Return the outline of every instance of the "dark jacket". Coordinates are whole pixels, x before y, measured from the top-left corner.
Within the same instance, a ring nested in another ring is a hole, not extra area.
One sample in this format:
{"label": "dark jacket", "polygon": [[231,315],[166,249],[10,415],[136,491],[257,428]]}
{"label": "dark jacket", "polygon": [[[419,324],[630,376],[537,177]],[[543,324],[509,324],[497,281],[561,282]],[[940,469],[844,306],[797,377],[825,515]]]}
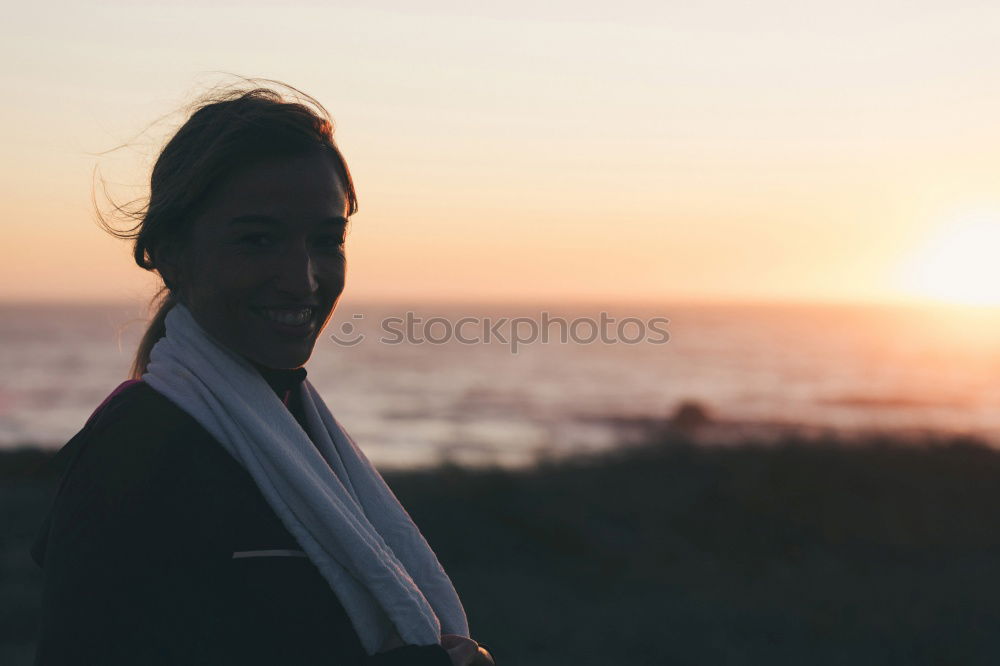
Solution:
{"label": "dark jacket", "polygon": [[[402,647],[368,658],[343,608],[328,584],[266,502],[250,475],[198,422],[144,382],[134,382],[110,397],[56,457],[66,469],[49,515],[31,552],[44,571],[43,607],[36,666],[100,664],[158,665],[376,665],[451,666],[449,655],[440,645]],[[288,389],[304,380],[305,369],[261,372],[302,423],[299,405],[287,402]]]}

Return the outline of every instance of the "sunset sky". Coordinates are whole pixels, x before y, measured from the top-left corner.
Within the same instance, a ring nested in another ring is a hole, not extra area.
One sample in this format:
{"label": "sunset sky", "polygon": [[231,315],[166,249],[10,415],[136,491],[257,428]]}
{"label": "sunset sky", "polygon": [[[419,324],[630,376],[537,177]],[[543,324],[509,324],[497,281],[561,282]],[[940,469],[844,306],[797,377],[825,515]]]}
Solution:
{"label": "sunset sky", "polygon": [[[0,34],[0,70],[6,99],[0,110],[0,211],[5,227],[0,252],[0,300],[134,301],[151,295],[152,279],[132,262],[128,244],[105,235],[93,222],[92,172],[98,165],[120,196],[140,193],[158,147],[183,118],[177,111],[228,73],[282,79],[323,101],[337,122],[337,137],[355,176],[361,205],[350,235],[348,293],[356,299],[532,301],[909,301],[925,299],[999,305],[1000,288],[1000,4],[993,2],[655,2],[290,2],[173,2],[167,3],[23,3],[6,10]],[[129,148],[98,155],[125,142]]]}

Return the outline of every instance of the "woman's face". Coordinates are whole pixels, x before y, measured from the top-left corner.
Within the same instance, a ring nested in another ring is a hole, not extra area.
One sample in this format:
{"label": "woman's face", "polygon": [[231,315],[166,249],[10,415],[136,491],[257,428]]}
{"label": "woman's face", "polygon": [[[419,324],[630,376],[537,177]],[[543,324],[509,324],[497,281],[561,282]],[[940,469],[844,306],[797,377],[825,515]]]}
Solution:
{"label": "woman's face", "polygon": [[265,367],[280,369],[298,368],[309,359],[319,334],[328,322],[345,285],[346,260],[344,243],[347,223],[347,199],[331,156],[317,152],[305,156],[252,164],[229,177],[212,196],[204,210],[193,221],[190,243],[183,253],[180,276],[181,298],[201,326],[226,347]]}

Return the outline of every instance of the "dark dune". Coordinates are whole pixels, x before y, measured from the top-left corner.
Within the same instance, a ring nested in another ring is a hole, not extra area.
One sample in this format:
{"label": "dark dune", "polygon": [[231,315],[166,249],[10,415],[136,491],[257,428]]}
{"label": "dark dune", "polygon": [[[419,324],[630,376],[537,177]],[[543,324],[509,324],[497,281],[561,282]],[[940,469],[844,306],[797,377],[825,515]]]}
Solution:
{"label": "dark dune", "polygon": [[[777,445],[698,449],[675,434],[613,453],[549,462],[529,471],[475,470],[451,467],[386,475],[388,480],[434,547],[464,598],[475,635],[495,650],[501,663],[523,666],[547,664],[994,664],[1000,657],[1000,647],[993,635],[1000,613],[1000,454],[972,440],[953,439],[919,447],[884,438],[843,446],[835,440],[787,440]],[[0,577],[0,664],[29,664],[39,603],[40,576],[26,550],[50,499],[56,478],[38,472],[47,453],[21,450],[0,455],[3,544]]]}

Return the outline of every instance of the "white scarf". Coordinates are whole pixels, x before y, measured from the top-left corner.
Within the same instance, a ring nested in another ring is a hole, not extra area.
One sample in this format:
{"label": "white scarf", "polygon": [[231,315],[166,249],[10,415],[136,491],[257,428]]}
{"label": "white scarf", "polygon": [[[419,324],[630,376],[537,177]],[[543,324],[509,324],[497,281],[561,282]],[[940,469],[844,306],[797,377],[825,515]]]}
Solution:
{"label": "white scarf", "polygon": [[442,632],[469,636],[465,613],[455,589],[424,537],[371,463],[334,418],[308,379],[297,388],[309,432],[305,432],[261,375],[247,360],[216,341],[197,323],[188,308],[178,302],[165,317],[166,335],[154,345],[143,380],[198,421],[250,473],[266,500],[327,581],[343,605],[369,656],[376,653],[396,631],[405,644],[426,645],[438,643]]}

